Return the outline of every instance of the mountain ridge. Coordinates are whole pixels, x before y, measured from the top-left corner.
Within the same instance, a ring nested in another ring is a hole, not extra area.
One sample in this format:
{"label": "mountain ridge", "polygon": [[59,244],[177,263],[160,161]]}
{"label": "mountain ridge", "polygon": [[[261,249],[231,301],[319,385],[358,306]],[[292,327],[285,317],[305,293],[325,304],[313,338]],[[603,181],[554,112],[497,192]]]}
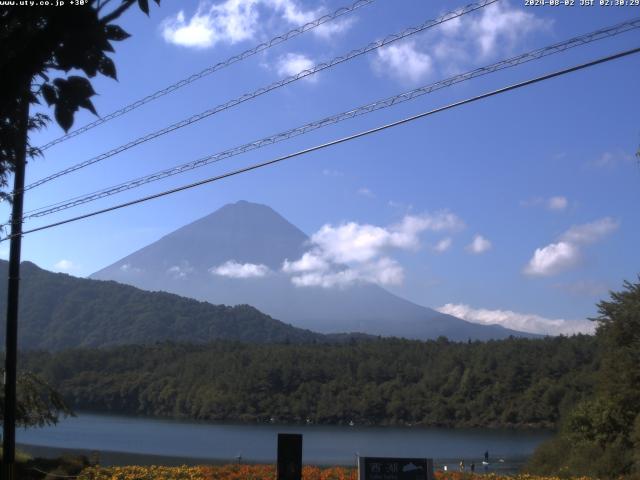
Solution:
{"label": "mountain ridge", "polygon": [[[268,206],[242,200],[222,207],[208,215],[177,229],[154,242],[91,275],[93,279],[113,280],[148,290],[166,291],[216,304],[251,304],[259,310],[294,326],[323,333],[351,331],[374,335],[403,337],[424,340],[445,336],[452,340],[485,340],[506,338],[510,336],[536,337],[536,335],[510,330],[498,325],[481,325],[465,321],[403,299],[372,283],[361,283],[343,288],[303,287],[294,286],[288,277],[279,271],[285,260],[297,260],[308,250],[310,239],[305,233]],[[210,272],[226,262],[264,266],[269,273],[253,278],[230,278],[214,275]]]}
{"label": "mountain ridge", "polygon": [[[30,262],[23,262],[20,301],[19,347],[23,349],[39,349],[55,351],[67,348],[104,347],[131,344],[150,344],[166,341],[200,343],[222,340],[252,343],[330,343],[363,337],[359,335],[327,336],[292,326],[268,316],[249,305],[229,306],[211,304],[165,292],[150,292],[116,282],[81,278],[45,270]],[[0,259],[0,289],[6,288],[8,263]],[[0,309],[6,309],[6,299],[3,295],[0,299]],[[4,341],[5,331],[0,331],[0,341]]]}

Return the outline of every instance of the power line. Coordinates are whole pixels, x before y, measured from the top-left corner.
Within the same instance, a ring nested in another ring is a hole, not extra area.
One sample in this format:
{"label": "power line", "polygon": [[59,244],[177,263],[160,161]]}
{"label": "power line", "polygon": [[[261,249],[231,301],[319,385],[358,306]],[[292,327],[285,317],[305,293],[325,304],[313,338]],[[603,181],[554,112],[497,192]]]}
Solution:
{"label": "power line", "polygon": [[270,40],[208,67],[199,72],[192,75],[121,108],[49,142],[37,148],[43,151],[55,145],[86,132],[109,121],[132,111],[148,103],[164,96],[233,64],[248,58],[289,40],[317,27],[354,11],[375,1],[376,0],[358,0],[351,5],[339,8],[331,13],[318,18],[286,33],[276,36]]}
{"label": "power line", "polygon": [[[456,102],[393,122],[305,149],[270,160],[258,163],[168,190],[74,217],[21,232],[21,235],[37,232],[113,211],[200,186],[281,162],[285,160],[300,156],[369,135],[423,118],[444,111],[527,86],[604,63],[640,52],[640,47],[638,47],[574,66],[537,77]],[[0,242],[10,239],[12,235],[1,238]]]}
{"label": "power line", "polygon": [[370,43],[363,47],[353,50],[342,56],[338,56],[327,62],[318,64],[293,75],[280,80],[205,111],[138,138],[104,153],[57,172],[30,184],[25,187],[24,191],[34,188],[55,179],[106,159],[141,144],[204,119],[225,110],[301,79],[350,60],[392,43],[487,6],[499,0],[482,0],[479,2],[470,4],[460,9],[445,14],[434,20],[429,20],[416,27],[408,28],[399,33],[388,35],[384,39]]}
{"label": "power line", "polygon": [[359,116],[390,107],[411,100],[439,89],[481,76],[512,67],[558,53],[599,40],[621,34],[640,27],[640,17],[607,27],[513,57],[505,60],[464,73],[390,97],[371,103],[282,132],[186,163],[94,192],[55,203],[26,212],[23,220],[41,217],[120,193],[143,185],[227,159],[234,156],[270,145],[331,125]]}

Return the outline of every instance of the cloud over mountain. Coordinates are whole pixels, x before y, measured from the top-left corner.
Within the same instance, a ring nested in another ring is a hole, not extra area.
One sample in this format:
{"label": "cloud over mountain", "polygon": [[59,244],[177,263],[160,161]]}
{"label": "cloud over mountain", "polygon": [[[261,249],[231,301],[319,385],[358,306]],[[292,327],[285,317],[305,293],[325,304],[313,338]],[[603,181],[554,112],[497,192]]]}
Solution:
{"label": "cloud over mountain", "polygon": [[243,263],[239,263],[233,260],[230,260],[216,267],[213,267],[209,270],[212,274],[224,277],[233,278],[247,278],[264,277],[269,272],[269,268],[265,265],[261,264]]}
{"label": "cloud over mountain", "polygon": [[595,329],[595,324],[587,320],[550,319],[534,314],[520,313],[508,310],[495,310],[474,308],[465,304],[454,304],[448,303],[436,309],[442,313],[446,313],[471,322],[487,325],[499,325],[516,330],[545,335],[568,335],[580,333],[592,334]]}
{"label": "cloud over mountain", "polygon": [[453,232],[464,228],[464,222],[451,212],[440,212],[435,214],[406,215],[399,223],[386,227],[350,222],[335,226],[326,224],[310,237],[311,248],[298,260],[284,260],[282,271],[292,275],[291,281],[296,287],[321,286],[327,288],[338,286],[345,286],[358,282],[370,282],[382,285],[398,285],[404,280],[404,271],[400,264],[388,256],[393,249],[406,250],[420,248],[420,234],[426,231],[439,232]]}

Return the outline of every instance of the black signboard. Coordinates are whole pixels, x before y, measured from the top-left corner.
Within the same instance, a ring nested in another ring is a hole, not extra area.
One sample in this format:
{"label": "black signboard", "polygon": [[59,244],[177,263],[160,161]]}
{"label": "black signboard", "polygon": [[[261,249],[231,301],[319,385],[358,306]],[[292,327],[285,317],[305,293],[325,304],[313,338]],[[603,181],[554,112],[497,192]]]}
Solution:
{"label": "black signboard", "polygon": [[277,463],[277,480],[301,480],[302,474],[302,434],[278,434]]}
{"label": "black signboard", "polygon": [[358,472],[359,480],[433,480],[433,460],[429,459],[374,457],[358,457]]}

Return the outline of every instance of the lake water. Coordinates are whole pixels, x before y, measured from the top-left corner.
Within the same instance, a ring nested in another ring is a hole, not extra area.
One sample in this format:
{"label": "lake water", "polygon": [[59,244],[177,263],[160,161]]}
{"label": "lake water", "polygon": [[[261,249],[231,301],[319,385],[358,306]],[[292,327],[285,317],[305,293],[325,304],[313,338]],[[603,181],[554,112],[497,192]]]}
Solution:
{"label": "lake water", "polygon": [[[395,428],[390,427],[302,426],[215,424],[183,422],[143,418],[82,413],[76,418],[62,419],[57,426],[17,431],[17,442],[31,446],[48,447],[37,452],[65,449],[101,452],[102,464],[137,463],[146,456],[172,457],[173,461],[163,463],[182,463],[178,457],[190,460],[183,463],[234,462],[240,454],[243,461],[273,463],[276,457],[276,439],[278,433],[303,433],[303,460],[306,464],[329,465],[354,465],[356,456],[381,456],[430,457],[453,466],[462,458],[468,466],[474,460],[479,466],[486,449],[490,452],[492,468],[505,470],[521,464],[541,442],[548,438],[552,433],[541,431]],[[108,455],[108,452],[124,452],[133,456]]]}

